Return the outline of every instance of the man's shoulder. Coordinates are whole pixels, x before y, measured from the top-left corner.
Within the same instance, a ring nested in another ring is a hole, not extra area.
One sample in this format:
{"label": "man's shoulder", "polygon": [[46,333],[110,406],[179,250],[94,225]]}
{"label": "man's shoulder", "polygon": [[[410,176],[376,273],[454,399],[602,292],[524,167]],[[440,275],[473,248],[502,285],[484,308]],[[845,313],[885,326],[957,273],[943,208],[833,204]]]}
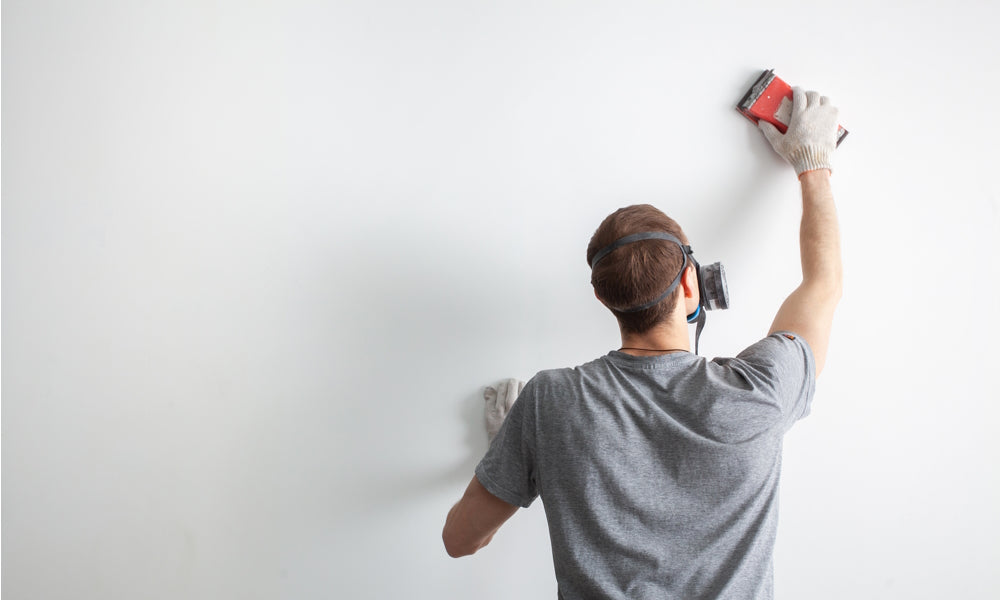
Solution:
{"label": "man's shoulder", "polygon": [[753,370],[761,375],[784,376],[789,372],[799,372],[805,367],[807,371],[812,371],[814,360],[811,349],[805,339],[793,332],[785,331],[778,331],[770,334],[747,347],[734,357],[728,358],[717,358],[712,361],[718,366],[743,373]]}
{"label": "man's shoulder", "polygon": [[607,369],[606,356],[602,356],[586,363],[570,367],[565,367],[545,369],[538,372],[525,384],[524,393],[526,397],[558,395],[562,395],[571,390],[581,390],[589,384],[593,384],[604,380]]}
{"label": "man's shoulder", "polygon": [[602,356],[585,363],[570,367],[564,367],[547,369],[539,371],[531,380],[537,384],[548,383],[561,383],[582,378],[597,372],[606,370],[606,356]]}

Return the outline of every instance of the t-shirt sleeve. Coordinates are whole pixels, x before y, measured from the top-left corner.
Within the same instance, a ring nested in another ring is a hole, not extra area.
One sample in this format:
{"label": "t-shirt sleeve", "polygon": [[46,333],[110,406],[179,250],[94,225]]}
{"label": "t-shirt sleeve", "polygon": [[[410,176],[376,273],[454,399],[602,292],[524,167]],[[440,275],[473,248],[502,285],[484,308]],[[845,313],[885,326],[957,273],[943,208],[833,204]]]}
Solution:
{"label": "t-shirt sleeve", "polygon": [[735,369],[757,389],[769,395],[771,400],[780,407],[782,428],[786,431],[798,420],[809,414],[815,389],[815,362],[812,350],[804,338],[792,332],[780,331],[768,336],[742,351],[730,365]]}
{"label": "t-shirt sleeve", "polygon": [[495,496],[511,504],[527,508],[538,495],[536,477],[534,431],[534,388],[529,380],[508,413],[505,420],[484,457],[475,469],[476,477],[485,488]]}

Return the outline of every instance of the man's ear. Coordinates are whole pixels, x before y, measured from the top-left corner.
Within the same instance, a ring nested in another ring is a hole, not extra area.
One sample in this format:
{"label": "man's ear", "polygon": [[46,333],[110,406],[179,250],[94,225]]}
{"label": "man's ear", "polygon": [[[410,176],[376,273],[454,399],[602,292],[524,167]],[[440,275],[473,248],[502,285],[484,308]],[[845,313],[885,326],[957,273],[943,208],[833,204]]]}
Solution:
{"label": "man's ear", "polygon": [[685,314],[690,315],[696,311],[700,302],[700,291],[698,288],[697,273],[696,268],[693,264],[689,264],[685,271],[681,281],[685,304]]}

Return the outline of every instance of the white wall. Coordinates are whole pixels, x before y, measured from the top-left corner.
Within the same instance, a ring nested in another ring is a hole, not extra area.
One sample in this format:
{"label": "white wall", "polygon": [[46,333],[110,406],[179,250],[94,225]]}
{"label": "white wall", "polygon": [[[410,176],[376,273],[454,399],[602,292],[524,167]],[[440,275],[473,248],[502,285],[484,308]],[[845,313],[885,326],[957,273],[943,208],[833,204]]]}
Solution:
{"label": "white wall", "polygon": [[725,262],[734,308],[709,317],[702,353],[731,355],[763,334],[781,300],[797,283],[798,190],[794,175],[733,106],[761,68],[832,97],[850,134],[836,155],[835,189],[842,223],[847,288],[812,414],[787,437],[776,577],[779,598],[985,598],[1000,590],[997,340],[1000,47],[996,2],[826,3],[503,2],[146,2],[17,0],[3,3],[3,389],[3,588],[4,598],[433,598],[554,598],[555,586],[541,503],[515,516],[490,547],[470,559],[448,559],[439,538],[446,511],[458,499],[486,445],[480,388],[499,379],[589,360],[619,346],[615,324],[591,295],[584,256],[588,238],[605,214],[630,203],[653,202],[683,223],[701,260]]}

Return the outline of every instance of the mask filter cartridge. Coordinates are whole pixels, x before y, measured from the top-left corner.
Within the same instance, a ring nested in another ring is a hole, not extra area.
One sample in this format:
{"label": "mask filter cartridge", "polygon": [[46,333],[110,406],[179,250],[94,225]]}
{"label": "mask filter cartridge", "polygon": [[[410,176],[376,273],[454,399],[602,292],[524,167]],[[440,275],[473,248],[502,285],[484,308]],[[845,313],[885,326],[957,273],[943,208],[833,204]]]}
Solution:
{"label": "mask filter cartridge", "polygon": [[729,309],[729,297],[724,266],[717,262],[699,268],[699,284],[702,303],[707,310]]}

